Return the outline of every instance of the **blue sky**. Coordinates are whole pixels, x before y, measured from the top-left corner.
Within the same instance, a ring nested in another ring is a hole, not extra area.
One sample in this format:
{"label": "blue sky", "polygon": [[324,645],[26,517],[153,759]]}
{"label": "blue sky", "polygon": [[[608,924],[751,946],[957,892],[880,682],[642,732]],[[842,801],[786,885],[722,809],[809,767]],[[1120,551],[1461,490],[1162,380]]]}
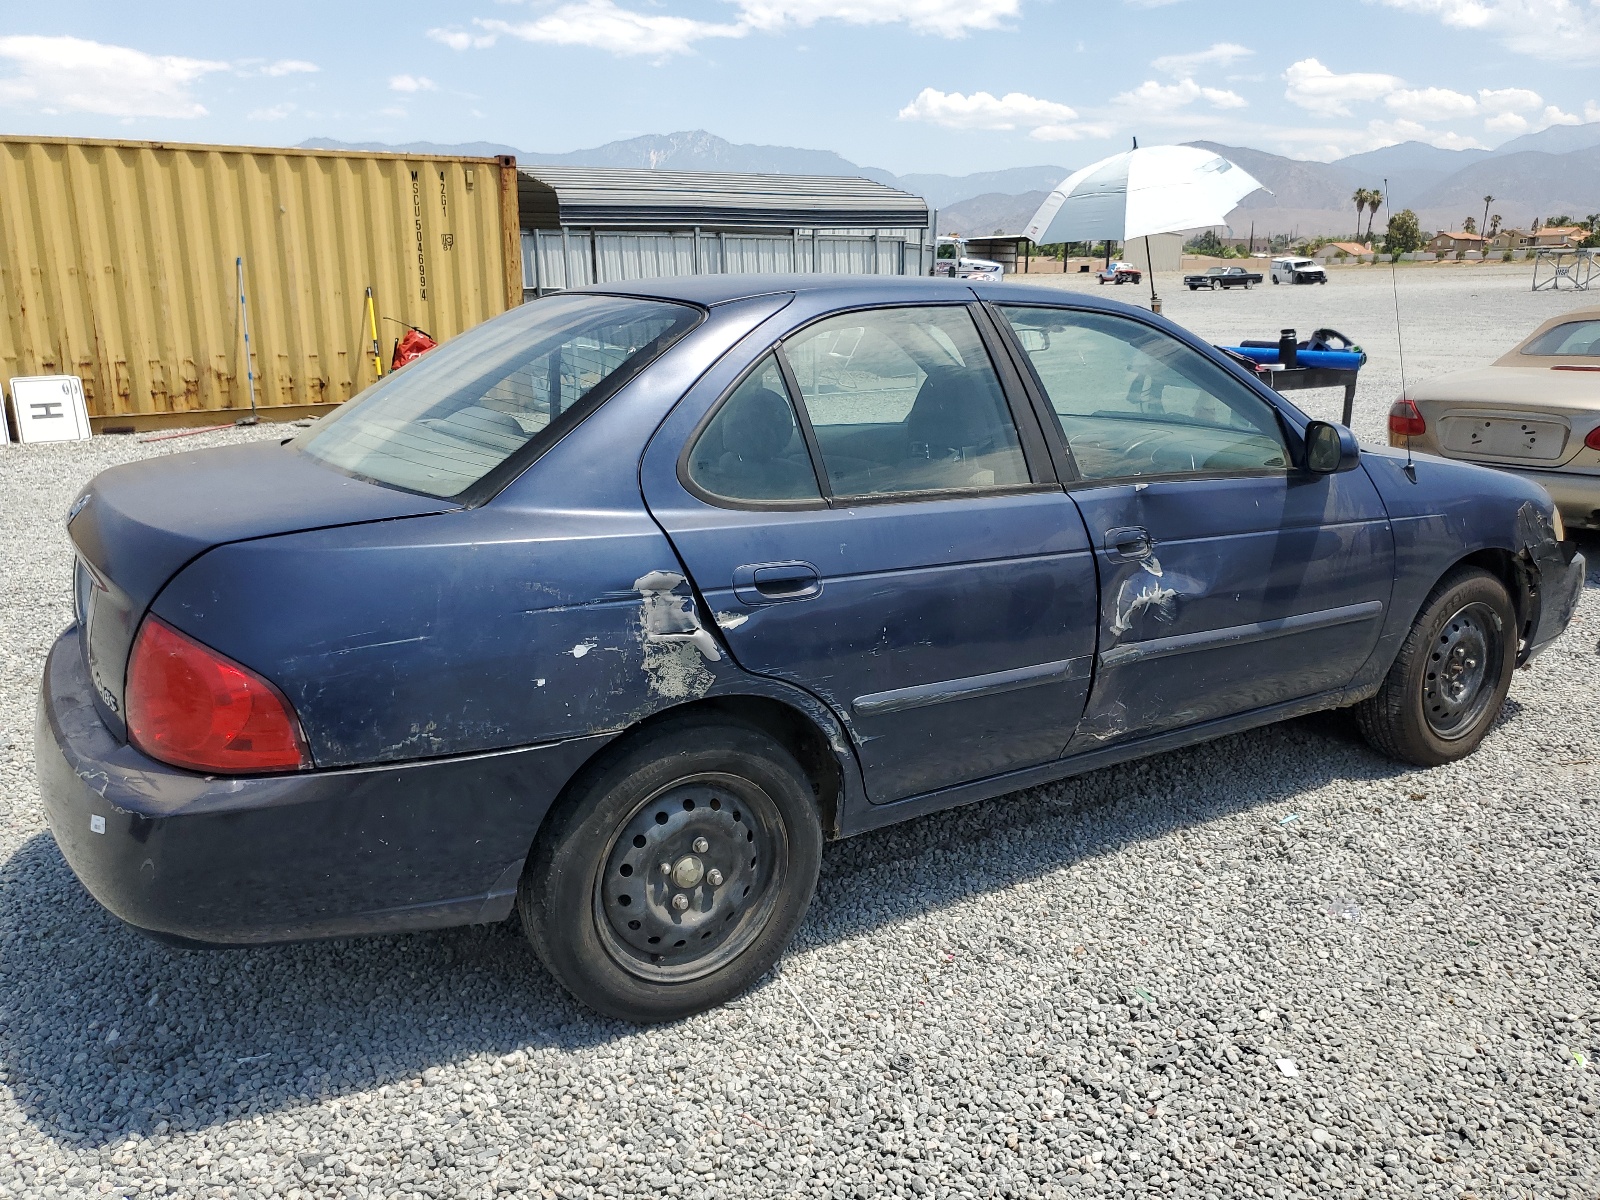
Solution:
{"label": "blue sky", "polygon": [[641,134],[703,128],[732,140],[832,149],[865,166],[957,173],[1039,163],[1081,164],[1128,145],[1203,138],[1325,160],[1412,137],[1446,147],[1491,146],[1550,124],[1600,120],[1600,0],[1336,0],[1291,5],[1267,0],[587,0],[469,0],[465,3],[359,5],[282,0],[273,6],[63,1],[0,15],[0,131],[21,133],[284,145],[317,135],[353,141],[498,141],[531,150],[565,151]]}

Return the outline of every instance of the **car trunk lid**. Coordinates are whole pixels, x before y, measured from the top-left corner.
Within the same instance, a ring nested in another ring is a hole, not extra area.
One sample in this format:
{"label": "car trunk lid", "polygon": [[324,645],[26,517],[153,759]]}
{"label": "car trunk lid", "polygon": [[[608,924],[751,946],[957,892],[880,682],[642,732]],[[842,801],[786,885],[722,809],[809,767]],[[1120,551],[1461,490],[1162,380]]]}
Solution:
{"label": "car trunk lid", "polygon": [[1412,397],[1443,454],[1467,460],[1534,467],[1557,467],[1573,459],[1583,447],[1585,436],[1600,423],[1600,374],[1536,367],[1495,366],[1450,374],[1415,389]]}
{"label": "car trunk lid", "polygon": [[115,467],[95,477],[71,508],[67,527],[77,558],[74,598],[83,650],[102,717],[117,736],[125,736],[122,710],[126,667],[133,638],[147,608],[166,583],[189,562],[217,545],[292,532],[440,513],[459,507],[451,502],[375,485],[337,472],[278,442],[260,443],[190,452]]}

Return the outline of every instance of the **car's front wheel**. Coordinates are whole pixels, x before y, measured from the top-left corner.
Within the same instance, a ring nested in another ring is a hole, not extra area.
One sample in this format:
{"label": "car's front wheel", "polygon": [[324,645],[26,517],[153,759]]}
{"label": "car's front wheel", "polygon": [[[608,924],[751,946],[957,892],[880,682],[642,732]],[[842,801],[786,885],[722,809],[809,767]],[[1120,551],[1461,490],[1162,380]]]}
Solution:
{"label": "car's front wheel", "polygon": [[1359,724],[1370,745],[1391,757],[1422,766],[1435,766],[1465,758],[1476,749],[1498,717],[1508,692],[1515,664],[1517,629],[1514,607],[1504,585],[1490,573],[1476,568],[1460,568],[1444,577],[1423,606],[1378,693],[1356,707]]}
{"label": "car's front wheel", "polygon": [[603,1014],[638,1022],[673,1020],[717,1005],[739,994],[768,970],[790,940],[814,895],[823,837],[811,789],[796,760],[777,741],[751,726],[679,720],[645,733],[587,777],[552,813],[531,854],[517,898],[524,929],[546,968],[577,998]]}

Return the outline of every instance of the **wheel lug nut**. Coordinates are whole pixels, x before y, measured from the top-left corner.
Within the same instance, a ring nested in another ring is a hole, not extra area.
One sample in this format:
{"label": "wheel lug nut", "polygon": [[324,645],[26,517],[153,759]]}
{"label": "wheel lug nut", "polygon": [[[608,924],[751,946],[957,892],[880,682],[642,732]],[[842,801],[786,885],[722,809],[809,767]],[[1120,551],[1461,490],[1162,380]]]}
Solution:
{"label": "wheel lug nut", "polygon": [[672,871],[672,863],[665,861],[660,863],[659,869],[660,873],[664,876],[670,875]]}
{"label": "wheel lug nut", "polygon": [[708,883],[713,887],[720,886],[723,881],[723,876],[720,870],[713,868],[707,874],[706,878]]}
{"label": "wheel lug nut", "polygon": [[673,896],[671,903],[673,908],[677,911],[681,912],[687,909],[689,905],[689,899],[687,895],[683,893],[678,893]]}
{"label": "wheel lug nut", "polygon": [[706,853],[709,849],[709,843],[707,839],[703,837],[697,837],[693,843],[693,848],[696,853]]}

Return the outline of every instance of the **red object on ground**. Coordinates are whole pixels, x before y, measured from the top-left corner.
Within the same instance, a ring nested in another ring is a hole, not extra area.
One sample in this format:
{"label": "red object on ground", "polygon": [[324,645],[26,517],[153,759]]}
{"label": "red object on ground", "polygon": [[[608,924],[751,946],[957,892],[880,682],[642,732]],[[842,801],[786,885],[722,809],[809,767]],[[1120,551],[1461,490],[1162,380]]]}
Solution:
{"label": "red object on ground", "polygon": [[420,329],[408,328],[406,332],[395,344],[390,370],[396,370],[417,358],[438,344],[430,335]]}
{"label": "red object on ground", "polygon": [[1419,410],[1413,401],[1408,398],[1403,398],[1392,404],[1388,418],[1388,426],[1390,433],[1401,436],[1420,436],[1426,432],[1426,424]]}
{"label": "red object on ground", "polygon": [[245,774],[308,769],[311,765],[298,720],[285,697],[269,681],[189,637],[152,615],[145,619],[132,652],[127,685],[127,721],[130,739],[143,753],[169,764],[210,773]]}

